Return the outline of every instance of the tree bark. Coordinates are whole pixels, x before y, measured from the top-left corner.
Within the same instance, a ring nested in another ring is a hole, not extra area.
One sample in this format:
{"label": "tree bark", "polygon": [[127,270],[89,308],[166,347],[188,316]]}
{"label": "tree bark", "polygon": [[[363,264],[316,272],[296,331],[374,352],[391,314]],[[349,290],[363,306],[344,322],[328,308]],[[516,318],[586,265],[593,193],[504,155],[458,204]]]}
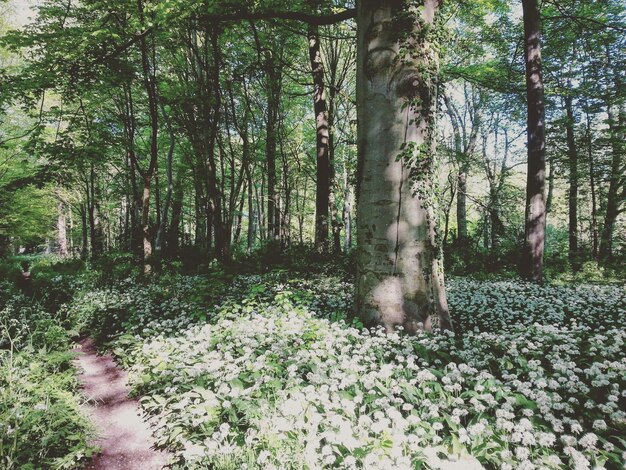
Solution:
{"label": "tree bark", "polygon": [[57,246],[58,254],[62,257],[66,257],[68,254],[67,237],[66,208],[64,202],[59,202],[58,207],[57,230]]}
{"label": "tree bark", "polygon": [[545,115],[544,92],[542,77],[540,38],[541,33],[540,14],[537,0],[522,0],[524,25],[527,99],[528,114],[527,118],[528,162],[525,221],[525,240],[521,263],[521,271],[523,276],[530,281],[541,283],[543,279],[543,259],[545,239],[546,217],[545,184]]}
{"label": "tree bark", "polygon": [[325,95],[324,78],[324,70],[320,47],[319,27],[310,23],[308,31],[310,65],[312,73],[314,90],[313,94],[316,125],[316,202],[315,225],[315,246],[318,252],[327,253],[329,248],[328,244],[329,222],[328,224],[330,187],[329,148],[329,132],[328,109]]}
{"label": "tree bark", "polygon": [[182,171],[178,169],[174,185],[175,189],[173,193],[172,202],[171,218],[169,228],[166,234],[166,250],[168,256],[173,257],[177,255],[179,250],[179,238],[181,223],[181,219],[184,200],[183,199],[184,195],[182,177]]}
{"label": "tree bark", "polygon": [[352,216],[353,192],[349,181],[347,169],[344,164],[344,201],[343,210],[344,240],[344,252],[348,252],[352,247]]}
{"label": "tree bark", "polygon": [[612,154],[609,178],[609,185],[606,203],[606,210],[603,227],[601,234],[599,253],[600,259],[605,262],[610,261],[613,255],[613,234],[617,218],[620,212],[620,206],[626,196],[626,185],[624,182],[626,178],[623,173],[623,157],[624,133],[620,129],[617,115],[620,110],[616,111],[614,106],[607,102],[607,111]]}
{"label": "tree bark", "polygon": [[[154,39],[149,47],[145,37],[139,41],[144,86],[148,100],[148,109],[150,132],[150,158],[147,168],[142,171],[136,159],[134,163],[142,177],[143,182],[141,219],[142,243],[143,275],[149,275],[152,270],[152,254],[153,250],[149,224],[151,185],[158,161],[158,109],[156,75],[156,57]],[[143,5],[142,0],[137,0],[138,11],[141,23],[145,23]]]}
{"label": "tree bark", "polygon": [[166,162],[166,167],[167,187],[165,199],[163,204],[162,211],[159,221],[155,243],[155,250],[159,256],[162,251],[168,221],[168,217],[173,195],[174,184],[173,175],[173,156],[175,145],[175,135],[171,124],[163,106],[161,106],[163,116],[167,126],[170,137],[170,142]]}
{"label": "tree bark", "polygon": [[[366,327],[381,325],[389,332],[401,326],[409,333],[432,328],[433,318],[440,328],[452,328],[448,312],[439,247],[436,238],[435,226],[436,220],[432,188],[435,88],[427,71],[437,67],[436,53],[429,42],[430,36],[423,28],[433,23],[438,4],[437,0],[425,0],[421,16],[413,21],[406,20],[408,2],[364,0],[359,3],[357,18],[357,89],[358,149],[359,159],[357,206],[358,240],[356,302],[357,311]],[[417,56],[408,54],[399,60],[400,47],[418,52]],[[413,38],[408,41],[401,39],[407,34]]]}
{"label": "tree bark", "polygon": [[211,43],[213,55],[213,103],[212,122],[208,146],[208,193],[212,218],[213,222],[215,242],[215,251],[217,259],[221,261],[227,260],[230,256],[230,235],[226,233],[223,218],[223,197],[218,185],[217,172],[216,146],[221,106],[221,94],[219,78],[219,70],[221,59],[219,41],[219,30],[213,30],[211,34]]}
{"label": "tree bark", "polygon": [[590,179],[591,205],[591,229],[592,251],[592,256],[594,260],[598,260],[598,249],[599,247],[597,213],[597,199],[595,175],[595,170],[593,150],[593,142],[591,126],[591,118],[587,109],[586,114],[587,149]]}
{"label": "tree bark", "polygon": [[99,201],[100,203],[100,193],[96,177],[94,164],[91,162],[89,181],[87,195],[87,205],[89,212],[90,240],[91,244],[91,255],[94,259],[99,257],[104,252],[103,237],[103,233],[101,223]]}
{"label": "tree bark", "polygon": [[554,158],[548,158],[549,168],[549,172],[547,177],[548,187],[546,203],[546,215],[551,212],[554,190]]}
{"label": "tree bark", "polygon": [[571,266],[576,271],[579,267],[578,238],[578,216],[577,210],[578,188],[578,158],[574,130],[574,124],[573,99],[571,95],[564,96],[564,100],[566,111],[566,136],[568,155],[569,177],[568,206],[569,204],[569,250],[568,255]]}
{"label": "tree bark", "polygon": [[88,220],[87,214],[88,210],[86,204],[81,204],[80,208],[81,224],[81,257],[84,261],[88,256]]}

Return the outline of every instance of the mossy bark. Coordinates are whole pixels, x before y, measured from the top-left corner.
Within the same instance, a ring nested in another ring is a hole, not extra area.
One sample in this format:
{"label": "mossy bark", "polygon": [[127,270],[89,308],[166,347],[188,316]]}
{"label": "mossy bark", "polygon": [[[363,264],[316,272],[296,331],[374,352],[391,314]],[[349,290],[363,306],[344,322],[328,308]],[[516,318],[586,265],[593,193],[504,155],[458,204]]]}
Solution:
{"label": "mossy bark", "polygon": [[[416,18],[409,18],[407,2],[363,0],[359,4],[357,15],[358,34],[357,83],[358,139],[359,160],[357,206],[357,223],[358,237],[356,309],[366,326],[383,325],[389,332],[401,326],[409,333],[432,328],[434,322],[443,328],[452,329],[448,311],[440,255],[435,228],[436,220],[432,186],[434,106],[432,71],[436,67],[437,53],[430,37],[438,2],[426,0]],[[405,54],[407,48],[418,52]]]}

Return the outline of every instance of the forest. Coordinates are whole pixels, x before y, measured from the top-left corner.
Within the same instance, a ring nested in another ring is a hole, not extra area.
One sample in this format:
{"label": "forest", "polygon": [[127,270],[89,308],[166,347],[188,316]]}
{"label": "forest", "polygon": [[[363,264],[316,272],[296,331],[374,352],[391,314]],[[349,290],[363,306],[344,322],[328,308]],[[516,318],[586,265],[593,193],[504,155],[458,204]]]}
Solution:
{"label": "forest", "polygon": [[115,470],[517,469],[612,470],[626,466],[626,2],[611,0],[0,0],[0,469]]}

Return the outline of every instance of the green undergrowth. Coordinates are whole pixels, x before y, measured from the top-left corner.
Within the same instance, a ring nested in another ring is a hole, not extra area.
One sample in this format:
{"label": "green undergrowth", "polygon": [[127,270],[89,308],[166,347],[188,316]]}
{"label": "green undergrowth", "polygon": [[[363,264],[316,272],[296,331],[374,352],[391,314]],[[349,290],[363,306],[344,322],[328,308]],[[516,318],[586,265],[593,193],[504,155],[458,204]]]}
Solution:
{"label": "green undergrowth", "polygon": [[[35,287],[30,298],[17,293],[10,281],[0,285],[1,317],[7,335],[2,341],[2,422],[10,423],[1,441],[3,465],[16,469],[32,461],[32,468],[73,468],[92,450],[84,443],[89,428],[78,410],[79,398],[68,351],[70,335],[90,334],[102,349],[112,349],[121,365],[129,370],[132,393],[138,397],[160,447],[172,453],[172,469],[435,469],[452,465],[465,469],[619,469],[626,463],[626,342],[626,298],[624,286],[583,283],[538,286],[511,279],[502,281],[448,278],[449,305],[458,334],[438,332],[411,337],[365,329],[352,318],[353,284],[345,269],[323,269],[314,274],[283,268],[261,274],[238,274],[213,268],[203,275],[184,275],[175,264],[144,280],[118,258],[90,266],[46,261],[32,270]],[[33,435],[48,436],[38,445],[29,441]]]}
{"label": "green undergrowth", "polygon": [[17,469],[70,469],[81,468],[85,460],[95,449],[87,443],[92,431],[91,425],[81,409],[82,397],[78,389],[75,371],[72,364],[71,339],[72,332],[57,314],[55,308],[47,308],[69,300],[71,296],[61,286],[53,287],[56,283],[76,286],[79,281],[73,267],[63,274],[56,271],[61,267],[45,261],[42,266],[33,268],[33,283],[37,287],[25,295],[17,289],[18,283],[12,278],[0,283],[0,468],[8,470]]}
{"label": "green undergrowth", "polygon": [[626,303],[623,286],[577,285],[541,287],[517,281],[448,280],[452,317],[463,334],[424,334],[413,337],[365,330],[346,320],[352,305],[352,283],[343,277],[277,271],[265,274],[207,278],[176,275],[152,280],[152,286],[123,281],[78,297],[62,314],[75,319],[100,342],[109,345],[130,373],[132,387],[152,425],[159,445],[174,454],[174,468],[189,469],[439,468],[448,457],[464,468],[553,468],[557,469],[620,468],[625,462],[626,356],[625,335]]}

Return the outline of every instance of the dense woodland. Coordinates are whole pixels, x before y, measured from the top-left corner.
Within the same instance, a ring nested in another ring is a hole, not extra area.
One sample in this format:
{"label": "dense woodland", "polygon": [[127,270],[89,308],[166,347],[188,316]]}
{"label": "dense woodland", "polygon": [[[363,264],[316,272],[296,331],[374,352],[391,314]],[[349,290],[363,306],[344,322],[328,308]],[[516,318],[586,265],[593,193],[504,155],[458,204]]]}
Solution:
{"label": "dense woodland", "polygon": [[[355,1],[111,0],[12,0],[0,4],[0,390],[0,468],[80,468],[98,452],[91,439],[98,433],[83,410],[89,404],[70,349],[76,340],[90,336],[100,351],[110,351],[125,371],[159,449],[168,451],[172,468],[252,469],[391,468],[622,468],[626,460],[626,291],[626,4],[621,0],[359,0]],[[36,435],[45,435],[38,446],[29,446]]]}

